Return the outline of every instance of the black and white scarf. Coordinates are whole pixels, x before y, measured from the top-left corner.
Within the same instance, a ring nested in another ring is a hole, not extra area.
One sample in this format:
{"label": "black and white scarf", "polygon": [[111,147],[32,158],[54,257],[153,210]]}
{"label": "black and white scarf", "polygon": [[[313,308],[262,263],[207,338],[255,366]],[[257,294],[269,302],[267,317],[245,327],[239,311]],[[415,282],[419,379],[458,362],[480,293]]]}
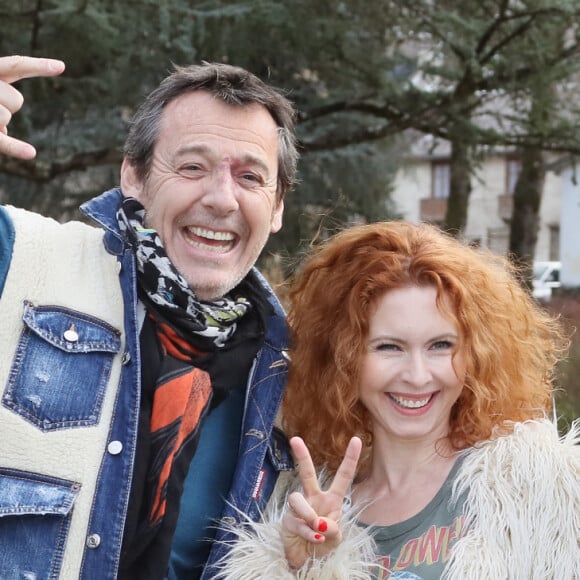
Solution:
{"label": "black and white scarf", "polygon": [[142,297],[150,308],[177,328],[183,336],[196,335],[196,344],[207,352],[223,347],[236,331],[238,320],[247,313],[251,306],[250,302],[245,296],[225,297],[209,302],[199,300],[185,279],[176,269],[167,255],[157,231],[144,226],[145,210],[141,203],[135,198],[125,198],[117,214],[120,229],[127,237],[135,253],[139,272],[139,284]]}

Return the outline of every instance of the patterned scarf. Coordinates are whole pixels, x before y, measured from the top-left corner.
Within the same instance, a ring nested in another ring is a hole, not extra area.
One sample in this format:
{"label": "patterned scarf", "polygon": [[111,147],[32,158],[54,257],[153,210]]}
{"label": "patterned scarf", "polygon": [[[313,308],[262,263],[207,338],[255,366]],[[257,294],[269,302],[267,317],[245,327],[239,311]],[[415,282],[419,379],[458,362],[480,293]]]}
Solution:
{"label": "patterned scarf", "polygon": [[141,203],[133,198],[125,198],[117,214],[120,229],[127,237],[135,253],[139,272],[139,284],[142,298],[150,309],[158,314],[160,318],[168,320],[185,337],[195,333],[197,346],[207,352],[223,347],[236,331],[238,320],[247,313],[251,306],[250,302],[244,296],[238,296],[234,299],[225,297],[209,302],[200,301],[184,278],[176,269],[167,255],[160,238],[155,230],[144,226],[145,210]]}

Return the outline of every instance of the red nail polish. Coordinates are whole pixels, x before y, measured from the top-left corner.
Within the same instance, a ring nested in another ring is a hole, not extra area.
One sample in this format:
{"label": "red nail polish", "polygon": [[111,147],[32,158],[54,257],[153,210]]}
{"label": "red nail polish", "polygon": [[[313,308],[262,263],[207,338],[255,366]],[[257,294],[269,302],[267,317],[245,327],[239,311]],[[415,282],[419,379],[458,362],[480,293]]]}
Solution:
{"label": "red nail polish", "polygon": [[317,540],[320,540],[324,537],[320,534],[315,534],[314,538]]}
{"label": "red nail polish", "polygon": [[318,529],[320,532],[324,532],[327,531],[328,526],[326,521],[322,520],[319,522]]}

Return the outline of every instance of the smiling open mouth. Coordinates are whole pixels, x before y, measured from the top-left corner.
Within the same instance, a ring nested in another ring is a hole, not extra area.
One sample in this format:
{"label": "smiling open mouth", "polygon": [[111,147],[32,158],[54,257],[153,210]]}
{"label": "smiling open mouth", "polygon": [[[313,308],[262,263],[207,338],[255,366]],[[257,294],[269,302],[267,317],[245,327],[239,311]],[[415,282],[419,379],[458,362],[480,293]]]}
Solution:
{"label": "smiling open mouth", "polygon": [[432,394],[424,398],[416,400],[406,398],[389,393],[387,393],[390,398],[398,405],[405,408],[412,409],[418,409],[424,407],[429,404],[434,394]]}
{"label": "smiling open mouth", "polygon": [[199,227],[185,227],[187,241],[191,245],[198,248],[218,253],[225,253],[231,250],[235,243],[235,235],[230,232],[225,232],[215,231]]}

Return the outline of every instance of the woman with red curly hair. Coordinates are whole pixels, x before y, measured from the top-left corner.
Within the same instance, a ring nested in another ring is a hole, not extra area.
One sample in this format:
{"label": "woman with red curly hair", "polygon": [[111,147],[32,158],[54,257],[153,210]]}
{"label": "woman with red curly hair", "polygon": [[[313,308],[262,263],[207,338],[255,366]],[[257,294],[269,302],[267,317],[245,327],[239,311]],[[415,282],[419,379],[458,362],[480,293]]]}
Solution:
{"label": "woman with red curly hair", "polygon": [[[293,481],[283,481],[262,522],[237,531],[238,540],[223,570],[223,578],[413,578],[417,579],[580,578],[580,514],[578,425],[562,440],[550,418],[555,364],[565,355],[567,343],[560,326],[521,287],[509,261],[460,242],[432,226],[387,221],[345,230],[318,247],[299,274],[291,293],[292,360],[283,410],[283,426],[290,439],[299,470]],[[302,490],[291,492],[297,482]]]}

